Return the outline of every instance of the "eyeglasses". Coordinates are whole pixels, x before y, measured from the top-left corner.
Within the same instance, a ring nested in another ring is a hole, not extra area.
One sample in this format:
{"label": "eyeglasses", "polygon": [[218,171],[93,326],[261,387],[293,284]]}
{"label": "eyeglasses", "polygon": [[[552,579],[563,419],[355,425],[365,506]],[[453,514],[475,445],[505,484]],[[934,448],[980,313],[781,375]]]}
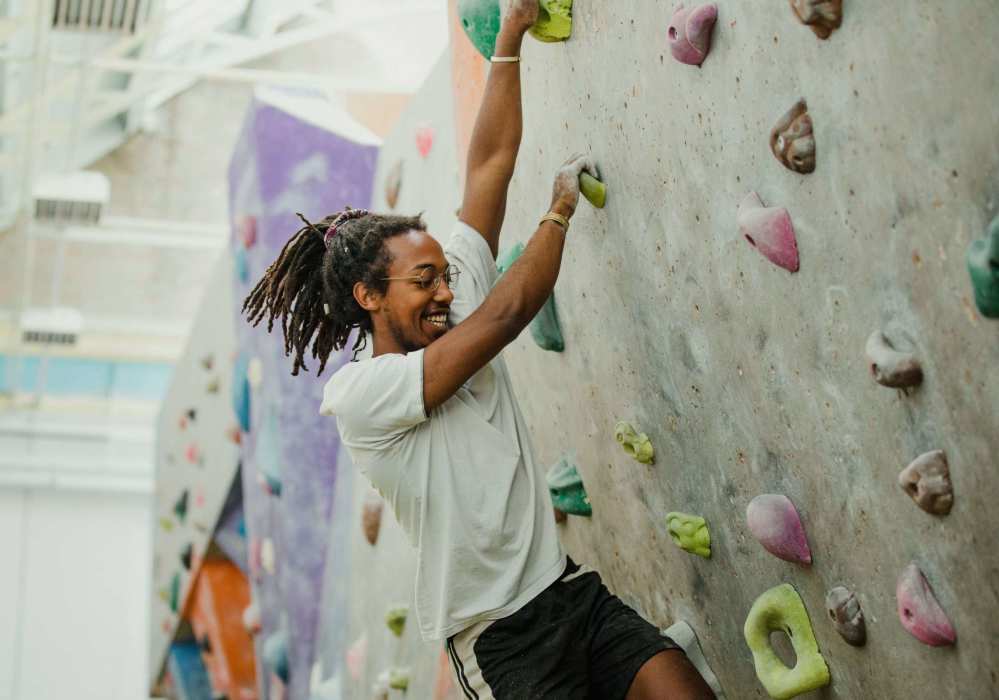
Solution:
{"label": "eyeglasses", "polygon": [[451,265],[447,265],[442,272],[435,274],[434,268],[428,267],[424,269],[419,275],[403,277],[388,277],[380,278],[384,281],[391,281],[395,280],[404,281],[413,281],[419,285],[424,291],[436,291],[439,287],[442,279],[446,282],[449,288],[455,288],[460,275],[460,270]]}

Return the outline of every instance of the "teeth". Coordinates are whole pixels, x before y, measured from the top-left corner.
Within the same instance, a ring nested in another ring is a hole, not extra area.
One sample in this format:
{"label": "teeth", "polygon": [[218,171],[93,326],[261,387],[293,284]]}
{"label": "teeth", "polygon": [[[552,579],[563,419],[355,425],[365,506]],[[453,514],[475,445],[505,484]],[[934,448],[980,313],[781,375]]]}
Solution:
{"label": "teeth", "polygon": [[447,313],[440,313],[438,314],[434,314],[426,317],[429,323],[442,328],[446,327],[447,319]]}

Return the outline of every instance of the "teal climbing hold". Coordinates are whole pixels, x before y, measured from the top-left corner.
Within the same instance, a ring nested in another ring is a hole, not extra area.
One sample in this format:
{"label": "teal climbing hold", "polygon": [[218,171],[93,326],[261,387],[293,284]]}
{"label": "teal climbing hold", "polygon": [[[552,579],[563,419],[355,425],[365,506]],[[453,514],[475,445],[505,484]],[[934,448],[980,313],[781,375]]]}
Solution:
{"label": "teal climbing hold", "polygon": [[[562,334],[553,293],[548,299],[542,308],[531,322],[529,329],[534,342],[542,349],[554,352],[563,352],[565,347],[564,338]],[[501,275],[507,271],[523,252],[525,248],[523,243],[518,243],[499,256],[497,260],[497,267]]]}
{"label": "teal climbing hold", "polygon": [[280,496],[282,491],[283,465],[281,450],[281,440],[276,411],[270,410],[263,421],[258,439],[256,451],[256,459],[258,472],[265,482],[267,489],[272,495]]}
{"label": "teal climbing hold", "polygon": [[576,465],[569,461],[568,457],[564,456],[547,471],[547,480],[553,507],[565,513],[587,517],[592,516],[592,508]]}
{"label": "teal climbing hold", "polygon": [[459,18],[466,34],[479,53],[489,60],[494,54],[496,38],[499,32],[501,23],[501,13],[499,0],[459,0],[457,9]]}
{"label": "teal climbing hold", "polygon": [[192,563],[193,551],[193,547],[192,543],[188,543],[181,552],[180,557],[181,562],[185,570],[190,570]]}
{"label": "teal climbing hold", "polygon": [[666,514],[667,527],[670,536],[677,545],[686,551],[708,559],[711,555],[710,536],[705,519],[699,516],[678,512],[671,512]]}
{"label": "teal climbing hold", "polygon": [[539,18],[530,30],[531,35],[542,42],[553,42],[564,41],[571,37],[572,29],[572,0],[540,0]]}
{"label": "teal climbing hold", "polygon": [[281,681],[287,684],[289,677],[288,641],[286,632],[283,629],[268,636],[263,645],[263,658],[266,664]]}
{"label": "teal climbing hold", "polygon": [[604,183],[585,172],[582,172],[579,179],[581,194],[596,208],[600,209],[604,208],[606,201],[606,187]]}
{"label": "teal climbing hold", "polygon": [[251,389],[247,374],[250,359],[244,354],[239,354],[233,368],[232,395],[232,405],[242,431],[249,432],[250,428],[250,413]]}
{"label": "teal climbing hold", "polygon": [[967,264],[973,287],[976,304],[982,315],[988,318],[999,318],[999,217],[996,217],[990,225],[985,238],[972,242],[967,253]]}
{"label": "teal climbing hold", "polygon": [[173,507],[173,512],[182,524],[185,520],[188,508],[189,496],[189,490],[185,489],[178,498]]}

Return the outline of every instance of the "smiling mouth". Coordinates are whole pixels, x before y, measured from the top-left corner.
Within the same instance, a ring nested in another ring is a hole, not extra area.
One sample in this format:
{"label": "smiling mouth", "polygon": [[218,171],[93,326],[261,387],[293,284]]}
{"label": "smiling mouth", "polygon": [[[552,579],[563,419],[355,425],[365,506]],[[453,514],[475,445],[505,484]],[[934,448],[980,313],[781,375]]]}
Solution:
{"label": "smiling mouth", "polygon": [[438,328],[447,329],[447,312],[438,312],[433,314],[430,314],[424,317],[430,324]]}

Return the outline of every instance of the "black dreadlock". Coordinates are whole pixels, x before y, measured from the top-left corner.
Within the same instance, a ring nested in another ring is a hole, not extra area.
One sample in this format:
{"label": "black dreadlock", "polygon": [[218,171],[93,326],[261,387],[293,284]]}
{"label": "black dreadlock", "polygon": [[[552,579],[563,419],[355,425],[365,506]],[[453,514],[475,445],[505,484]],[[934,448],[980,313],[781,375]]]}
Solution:
{"label": "black dreadlock", "polygon": [[300,368],[308,371],[303,356],[312,341],[312,357],[321,361],[318,372],[321,376],[330,353],[346,346],[350,332],[356,327],[360,331],[352,349],[354,356],[366,346],[367,336],[372,330],[370,315],[353,298],[353,287],[358,281],[384,294],[388,284],[380,278],[387,276],[391,258],[383,243],[388,239],[414,229],[424,231],[426,227],[421,217],[369,214],[339,224],[327,250],[324,240],[325,232],[341,213],[336,213],[314,225],[298,213],[305,225],[288,242],[244,301],[242,309],[251,325],[256,326],[267,315],[267,331],[271,332],[276,317],[280,315],[286,355],[294,354],[292,375],[297,375]]}

